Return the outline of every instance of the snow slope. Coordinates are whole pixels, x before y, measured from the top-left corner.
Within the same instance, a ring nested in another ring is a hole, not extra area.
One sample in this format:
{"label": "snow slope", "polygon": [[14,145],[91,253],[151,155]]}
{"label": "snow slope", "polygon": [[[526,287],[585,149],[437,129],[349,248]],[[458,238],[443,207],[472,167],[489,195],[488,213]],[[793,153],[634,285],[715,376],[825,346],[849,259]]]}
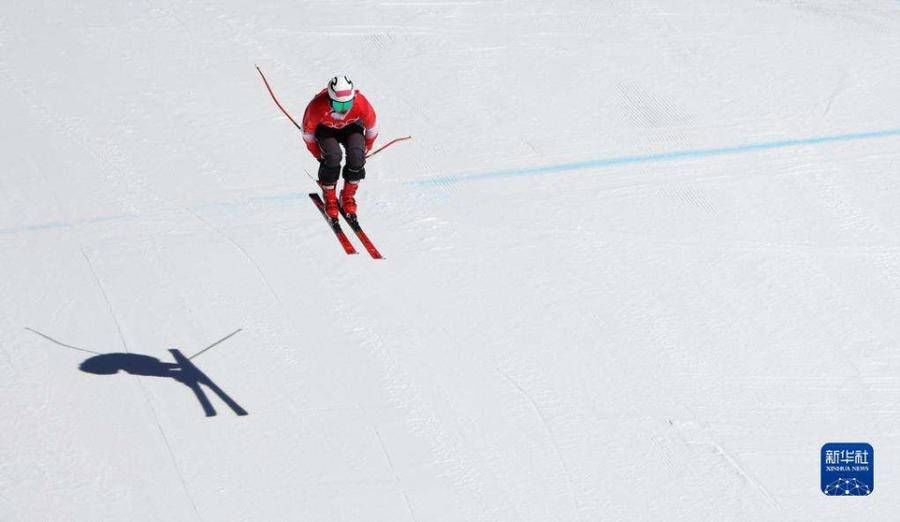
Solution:
{"label": "snow slope", "polygon": [[[11,0],[0,8],[0,394],[0,520],[176,520],[495,521],[892,519],[898,506],[900,422],[900,211],[900,3],[845,0],[448,2],[83,2],[70,5]],[[415,138],[372,159],[359,199],[365,226],[387,260],[345,256],[306,197],[315,165],[258,80],[253,64],[260,65],[293,115],[338,71],[350,74],[379,110],[382,140],[411,133]],[[832,499],[818,491],[819,447],[829,441],[870,441],[877,453],[875,493],[866,498]],[[208,417],[189,387],[205,374],[250,415],[241,416],[207,389],[216,416]],[[193,360],[197,371],[174,371],[174,348],[189,356],[232,335]]]}

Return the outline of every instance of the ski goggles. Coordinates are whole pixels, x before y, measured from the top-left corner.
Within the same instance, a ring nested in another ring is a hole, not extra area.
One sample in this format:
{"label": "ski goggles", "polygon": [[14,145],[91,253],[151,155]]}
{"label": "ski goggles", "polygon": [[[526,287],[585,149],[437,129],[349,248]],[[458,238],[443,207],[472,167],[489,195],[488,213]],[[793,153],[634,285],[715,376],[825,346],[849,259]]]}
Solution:
{"label": "ski goggles", "polygon": [[353,104],[353,99],[343,102],[338,101],[334,100],[331,100],[331,108],[336,112],[342,113],[347,112],[351,109]]}

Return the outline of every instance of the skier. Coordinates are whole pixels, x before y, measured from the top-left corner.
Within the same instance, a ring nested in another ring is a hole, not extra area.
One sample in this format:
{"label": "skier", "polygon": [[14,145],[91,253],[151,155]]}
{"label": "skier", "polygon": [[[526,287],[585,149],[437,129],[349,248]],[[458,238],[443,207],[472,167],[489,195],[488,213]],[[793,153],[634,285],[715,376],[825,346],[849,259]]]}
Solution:
{"label": "skier", "polygon": [[311,100],[304,113],[302,125],[303,139],[310,153],[319,161],[318,182],[323,192],[326,214],[333,220],[337,218],[339,212],[336,185],[341,174],[342,144],[346,152],[347,159],[343,169],[344,186],[340,194],[340,205],[349,216],[355,217],[357,210],[355,196],[359,183],[365,176],[365,165],[366,153],[370,151],[378,135],[375,111],[364,95],[354,88],[352,81],[346,76],[335,76],[329,81],[328,85]]}

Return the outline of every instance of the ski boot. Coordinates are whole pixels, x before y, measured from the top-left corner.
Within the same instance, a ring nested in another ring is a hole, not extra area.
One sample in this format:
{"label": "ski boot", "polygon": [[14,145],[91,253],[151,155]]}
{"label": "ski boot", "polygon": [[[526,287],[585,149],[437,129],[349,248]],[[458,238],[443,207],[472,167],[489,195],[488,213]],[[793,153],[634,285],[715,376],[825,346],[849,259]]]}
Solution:
{"label": "ski boot", "polygon": [[344,186],[340,194],[341,206],[347,216],[352,218],[356,218],[357,206],[354,196],[358,188],[358,182],[345,182]]}
{"label": "ski boot", "polygon": [[339,214],[339,210],[335,185],[327,186],[320,184],[323,192],[323,198],[325,206],[325,213],[332,221],[336,221]]}

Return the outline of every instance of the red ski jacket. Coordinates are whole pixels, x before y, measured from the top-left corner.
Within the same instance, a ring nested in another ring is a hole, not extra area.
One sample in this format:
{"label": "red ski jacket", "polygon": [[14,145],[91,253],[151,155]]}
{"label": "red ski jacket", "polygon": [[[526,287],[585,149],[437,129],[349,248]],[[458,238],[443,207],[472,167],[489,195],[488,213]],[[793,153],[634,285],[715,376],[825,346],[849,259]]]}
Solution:
{"label": "red ski jacket", "polygon": [[378,134],[375,111],[365,96],[357,90],[351,110],[345,113],[339,113],[332,111],[327,91],[323,88],[310,102],[305,110],[302,123],[303,139],[310,153],[318,160],[321,156],[321,152],[315,137],[315,132],[319,125],[335,129],[340,129],[351,124],[358,124],[362,126],[365,134],[366,151],[370,150],[376,139]]}

